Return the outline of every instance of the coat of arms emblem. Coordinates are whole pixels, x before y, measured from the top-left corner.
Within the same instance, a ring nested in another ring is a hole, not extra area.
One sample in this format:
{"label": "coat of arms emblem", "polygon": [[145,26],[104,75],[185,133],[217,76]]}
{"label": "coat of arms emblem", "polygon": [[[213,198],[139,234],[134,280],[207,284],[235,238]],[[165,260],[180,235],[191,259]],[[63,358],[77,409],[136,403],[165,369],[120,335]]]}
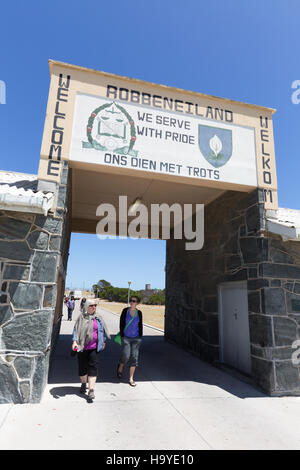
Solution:
{"label": "coat of arms emblem", "polygon": [[94,110],[89,117],[86,130],[88,142],[82,141],[82,148],[93,148],[102,151],[109,151],[121,154],[137,155],[137,151],[132,150],[136,140],[136,134],[134,122],[126,110],[121,106],[114,102],[103,105]]}
{"label": "coat of arms emblem", "polygon": [[220,167],[226,164],[229,160],[232,154],[232,131],[226,129],[203,125],[200,124],[198,127],[198,142],[200,150],[204,158],[212,165],[216,168]]}

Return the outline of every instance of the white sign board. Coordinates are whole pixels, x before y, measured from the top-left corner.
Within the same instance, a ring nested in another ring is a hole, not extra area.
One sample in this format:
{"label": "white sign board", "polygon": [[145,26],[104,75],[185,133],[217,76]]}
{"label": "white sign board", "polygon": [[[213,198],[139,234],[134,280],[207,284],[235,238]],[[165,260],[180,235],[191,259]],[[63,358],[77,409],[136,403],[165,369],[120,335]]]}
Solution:
{"label": "white sign board", "polygon": [[193,115],[189,116],[170,111],[114,100],[81,93],[77,93],[75,107],[70,154],[69,160],[120,167],[151,172],[179,175],[187,177],[253,186],[257,186],[257,177],[254,128],[221,122]]}

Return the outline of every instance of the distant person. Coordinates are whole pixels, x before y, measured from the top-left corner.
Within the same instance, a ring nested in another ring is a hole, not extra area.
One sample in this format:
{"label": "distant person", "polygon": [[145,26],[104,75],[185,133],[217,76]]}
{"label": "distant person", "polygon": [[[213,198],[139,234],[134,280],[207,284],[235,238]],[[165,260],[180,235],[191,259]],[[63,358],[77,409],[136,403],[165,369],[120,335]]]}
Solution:
{"label": "distant person", "polygon": [[117,368],[117,375],[120,379],[122,377],[124,365],[129,362],[130,369],[129,370],[129,384],[134,387],[136,386],[136,382],[134,380],[134,376],[135,370],[138,365],[139,349],[142,341],[143,327],[142,312],[136,308],[139,301],[138,297],[132,296],[130,299],[130,307],[123,308],[120,318],[120,332],[122,340],[122,349],[120,361]]}
{"label": "distant person", "polygon": [[83,312],[85,303],[86,303],[86,298],[82,298],[81,302],[80,303],[80,311]]}
{"label": "distant person", "polygon": [[72,350],[77,350],[78,364],[78,371],[81,383],[80,393],[85,393],[87,384],[88,382],[88,399],[92,401],[95,397],[94,388],[98,373],[98,353],[104,350],[106,343],[106,338],[110,339],[110,335],[103,319],[96,311],[97,304],[94,299],[87,299],[85,303],[83,311],[78,317],[75,324],[73,332],[73,337]]}
{"label": "distant person", "polygon": [[67,303],[68,313],[68,321],[70,321],[72,320],[72,316],[75,306],[75,301],[74,296],[71,296],[71,299],[68,299]]}

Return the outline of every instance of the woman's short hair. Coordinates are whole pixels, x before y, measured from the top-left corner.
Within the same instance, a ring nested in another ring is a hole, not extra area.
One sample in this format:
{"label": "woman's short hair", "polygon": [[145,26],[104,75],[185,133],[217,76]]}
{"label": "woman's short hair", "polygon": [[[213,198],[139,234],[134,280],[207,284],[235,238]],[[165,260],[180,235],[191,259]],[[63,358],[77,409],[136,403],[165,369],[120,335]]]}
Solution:
{"label": "woman's short hair", "polygon": [[136,300],[137,298],[137,303],[140,303],[140,299],[137,295],[133,295],[130,297],[130,301],[135,298]]}
{"label": "woman's short hair", "polygon": [[87,313],[89,305],[93,305],[97,304],[96,299],[88,298],[87,300],[86,298],[85,304],[84,302],[83,309],[84,313]]}

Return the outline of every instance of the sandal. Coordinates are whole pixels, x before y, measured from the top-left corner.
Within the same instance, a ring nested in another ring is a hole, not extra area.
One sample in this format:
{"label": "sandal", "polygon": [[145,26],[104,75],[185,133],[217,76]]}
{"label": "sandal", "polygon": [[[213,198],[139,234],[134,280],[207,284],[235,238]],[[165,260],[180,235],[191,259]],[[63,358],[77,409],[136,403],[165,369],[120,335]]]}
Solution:
{"label": "sandal", "polygon": [[136,386],[136,382],[132,381],[129,381],[130,386],[135,387]]}

